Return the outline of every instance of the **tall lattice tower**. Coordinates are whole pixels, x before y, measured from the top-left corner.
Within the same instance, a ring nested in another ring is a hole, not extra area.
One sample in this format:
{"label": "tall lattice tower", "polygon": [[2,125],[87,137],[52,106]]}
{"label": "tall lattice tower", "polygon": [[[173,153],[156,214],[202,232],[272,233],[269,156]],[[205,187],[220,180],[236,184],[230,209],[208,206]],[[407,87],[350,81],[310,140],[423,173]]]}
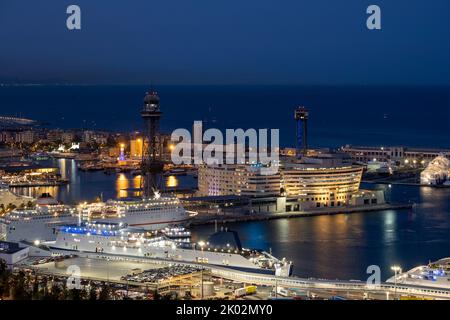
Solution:
{"label": "tall lattice tower", "polygon": [[144,123],[143,139],[142,160],[141,168],[142,174],[141,185],[143,192],[143,197],[152,197],[156,191],[160,191],[162,182],[163,163],[161,160],[161,150],[159,126],[160,118],[162,114],[160,110],[160,100],[157,92],[152,90],[147,92],[144,100],[144,104],[141,113]]}
{"label": "tall lattice tower", "polygon": [[297,142],[297,157],[300,157],[307,154],[308,147],[307,138],[307,124],[309,113],[307,109],[305,107],[301,106],[296,108],[295,111],[294,117],[296,121],[297,125],[297,130],[296,134]]}

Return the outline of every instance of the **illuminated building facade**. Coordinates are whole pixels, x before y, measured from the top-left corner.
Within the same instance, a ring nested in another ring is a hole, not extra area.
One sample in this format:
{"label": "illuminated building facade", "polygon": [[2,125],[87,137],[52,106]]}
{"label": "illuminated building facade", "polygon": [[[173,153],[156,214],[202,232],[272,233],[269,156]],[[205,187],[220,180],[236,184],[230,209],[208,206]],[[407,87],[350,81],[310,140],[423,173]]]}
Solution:
{"label": "illuminated building facade", "polygon": [[344,206],[352,204],[352,197],[358,193],[363,170],[363,167],[345,164],[331,165],[325,161],[316,158],[314,163],[286,163],[281,171],[282,186],[287,197],[292,200],[295,199],[296,210],[300,210],[315,207],[333,207]]}
{"label": "illuminated building facade", "polygon": [[132,158],[136,158],[140,159],[142,156],[143,146],[143,142],[142,138],[137,138],[130,141],[130,155]]}
{"label": "illuminated building facade", "polygon": [[382,191],[374,191],[360,190],[360,184],[363,170],[363,166],[356,166],[346,162],[346,158],[335,154],[325,154],[313,158],[307,157],[283,161],[277,174],[271,175],[262,175],[260,170],[257,166],[247,165],[227,165],[203,166],[199,167],[198,186],[200,196],[219,196],[232,195],[245,196],[253,198],[286,198],[285,211],[298,211],[316,208],[364,205],[372,205],[384,203],[384,195]]}
{"label": "illuminated building facade", "polygon": [[265,175],[261,174],[261,167],[254,165],[224,165],[208,166],[204,165],[199,167],[198,174],[198,187],[200,196],[212,196],[235,195],[254,197],[273,197],[280,196],[281,182],[279,173],[272,175]]}
{"label": "illuminated building facade", "polygon": [[230,165],[200,166],[198,183],[199,195],[204,196],[235,195],[243,195],[253,197],[265,197],[286,196],[292,199],[296,199],[300,202],[309,202],[316,206],[339,206],[349,204],[352,194],[358,192],[362,174],[363,168],[342,162],[342,159],[328,158],[304,158],[300,161],[283,163],[278,173],[271,175],[261,174],[261,168],[254,165]]}

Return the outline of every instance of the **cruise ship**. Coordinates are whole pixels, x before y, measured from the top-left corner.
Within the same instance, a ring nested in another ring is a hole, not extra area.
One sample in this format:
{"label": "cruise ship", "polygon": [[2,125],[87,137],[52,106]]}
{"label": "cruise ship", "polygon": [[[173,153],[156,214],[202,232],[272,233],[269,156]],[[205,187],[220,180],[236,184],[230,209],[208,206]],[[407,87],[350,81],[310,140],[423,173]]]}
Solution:
{"label": "cruise ship", "polygon": [[156,195],[151,198],[128,200],[110,200],[106,202],[94,203],[85,203],[73,207],[59,204],[55,201],[51,201],[48,197],[38,199],[35,207],[31,209],[15,209],[0,218],[0,234],[3,239],[14,242],[24,241],[33,242],[38,242],[55,240],[59,225],[87,221],[98,221],[110,223],[122,223],[130,226],[143,228],[145,230],[151,230],[160,229],[168,226],[181,225],[193,215],[184,209],[177,198]]}
{"label": "cruise ship", "polygon": [[[185,237],[173,238],[173,232],[150,231],[139,228],[131,228],[125,224],[92,222],[72,225],[61,226],[58,231],[56,241],[42,243],[54,253],[63,255],[76,253],[80,257],[101,258],[109,257],[118,259],[122,258],[153,259],[175,262],[198,263],[207,265],[227,267],[245,271],[259,272],[284,276],[290,276],[292,271],[292,264],[284,259],[280,260],[265,251],[242,248],[241,244],[236,232],[227,230],[222,230],[210,236],[207,242],[192,243]],[[184,232],[176,231],[183,236]]]}

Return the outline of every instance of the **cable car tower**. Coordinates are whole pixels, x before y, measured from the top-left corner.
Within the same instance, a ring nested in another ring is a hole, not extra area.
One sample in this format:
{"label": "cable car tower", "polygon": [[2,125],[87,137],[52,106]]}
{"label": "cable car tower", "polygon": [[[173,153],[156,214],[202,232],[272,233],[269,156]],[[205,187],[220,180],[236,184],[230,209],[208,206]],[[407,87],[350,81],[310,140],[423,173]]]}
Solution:
{"label": "cable car tower", "polygon": [[308,148],[307,137],[307,125],[309,114],[308,110],[305,107],[301,106],[295,109],[294,117],[296,121],[297,127],[296,131],[297,149],[297,157],[306,156]]}
{"label": "cable car tower", "polygon": [[161,160],[161,148],[159,127],[160,119],[162,113],[160,110],[160,100],[156,91],[150,90],[146,94],[141,114],[144,122],[143,139],[142,160],[141,167],[142,177],[141,182],[142,194],[144,198],[154,197],[152,196],[161,189],[162,183],[163,162]]}

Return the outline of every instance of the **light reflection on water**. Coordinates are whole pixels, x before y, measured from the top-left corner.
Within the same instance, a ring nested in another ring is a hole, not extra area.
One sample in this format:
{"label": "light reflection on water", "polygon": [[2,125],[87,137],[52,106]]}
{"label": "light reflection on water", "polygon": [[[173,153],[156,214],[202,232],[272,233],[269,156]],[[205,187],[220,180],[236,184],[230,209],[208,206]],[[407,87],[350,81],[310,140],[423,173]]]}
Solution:
{"label": "light reflection on water", "polygon": [[128,193],[126,189],[130,188],[129,187],[129,181],[127,177],[124,173],[119,173],[117,176],[116,183],[116,187],[117,197],[119,198],[123,198],[128,196]]}
{"label": "light reflection on water", "polygon": [[166,180],[166,186],[169,187],[177,187],[179,183],[177,177],[173,175],[169,176],[168,176]]}

